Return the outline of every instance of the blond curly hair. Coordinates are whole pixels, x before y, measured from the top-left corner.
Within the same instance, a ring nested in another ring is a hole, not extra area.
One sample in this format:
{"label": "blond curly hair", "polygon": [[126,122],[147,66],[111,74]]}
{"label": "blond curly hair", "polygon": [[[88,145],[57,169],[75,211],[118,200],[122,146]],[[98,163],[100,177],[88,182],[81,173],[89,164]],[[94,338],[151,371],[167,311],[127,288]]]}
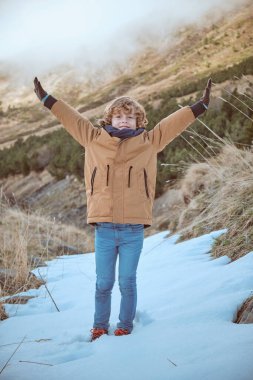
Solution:
{"label": "blond curly hair", "polygon": [[106,125],[110,125],[112,120],[113,113],[123,110],[128,113],[133,112],[135,113],[136,117],[136,129],[143,128],[145,128],[148,123],[148,121],[146,117],[146,113],[144,107],[138,102],[134,99],[126,96],[122,96],[115,99],[105,107],[103,118],[98,120],[98,124],[102,127]]}

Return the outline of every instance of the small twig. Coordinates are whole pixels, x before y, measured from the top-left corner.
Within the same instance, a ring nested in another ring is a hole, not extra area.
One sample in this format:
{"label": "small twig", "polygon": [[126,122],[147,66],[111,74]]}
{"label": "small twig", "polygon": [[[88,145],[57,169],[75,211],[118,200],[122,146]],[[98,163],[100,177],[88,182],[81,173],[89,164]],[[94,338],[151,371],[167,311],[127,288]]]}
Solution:
{"label": "small twig", "polygon": [[248,81],[249,83],[253,85],[253,82],[250,81],[247,77],[247,75],[246,77],[243,73],[242,76],[242,77]]}
{"label": "small twig", "polygon": [[19,360],[19,362],[28,363],[37,364],[41,365],[54,366],[53,364],[44,363],[36,362],[31,361]]}
{"label": "small twig", "polygon": [[[23,343],[27,343],[36,342],[38,343],[43,342],[50,341],[53,339],[49,338],[40,338],[42,339],[28,340],[23,342]],[[13,342],[15,343],[10,343],[2,345],[0,345],[0,347],[6,347],[6,346],[18,344],[18,342]]]}
{"label": "small twig", "polygon": [[162,244],[166,241],[167,241],[167,238],[164,237],[164,240],[163,240],[156,245],[146,252],[143,254],[145,255],[152,251],[154,249]]}
{"label": "small twig", "polygon": [[10,357],[5,364],[1,370],[0,373],[1,374],[4,370],[10,361],[11,359],[22,344],[26,336],[24,336],[22,340],[17,347]]}
{"label": "small twig", "polygon": [[175,366],[178,366],[168,358],[166,359]]}
{"label": "small twig", "polygon": [[[243,74],[242,73],[242,77],[247,80],[250,84],[253,84],[253,82],[252,82]],[[235,79],[239,80],[242,78],[240,78],[235,75],[234,74],[234,78],[237,78]]]}
{"label": "small twig", "polygon": [[224,144],[226,142],[218,135],[209,127],[204,122],[198,118],[195,120],[197,120],[211,133],[219,140],[223,143],[221,144]]}
{"label": "small twig", "polygon": [[[236,99],[241,103],[252,111],[253,111],[253,109],[251,108],[244,102],[236,96],[229,91],[224,88],[223,87],[223,91],[227,92],[227,93]],[[217,84],[215,83],[211,82],[215,85]],[[242,93],[241,93],[241,94],[245,95]],[[238,93],[240,93],[239,91]]]}
{"label": "small twig", "polygon": [[[56,303],[53,298],[49,290],[46,285],[45,283],[44,285],[50,297],[56,308],[59,313],[60,311],[58,307],[57,307]],[[39,270],[38,268],[38,272],[42,280],[44,281]]]}
{"label": "small twig", "polygon": [[164,166],[181,166],[183,165],[175,164],[162,163],[159,165]]}
{"label": "small twig", "polygon": [[204,149],[205,153],[206,151],[209,156],[210,157],[211,157],[213,156],[209,153],[207,148],[204,148],[206,147],[202,145],[197,139],[190,135],[190,139],[191,138],[198,144],[199,144],[202,149]]}
{"label": "small twig", "polygon": [[242,111],[237,107],[233,104],[227,100],[223,98],[218,96],[218,98],[222,100],[227,103],[228,103],[234,108],[250,120],[253,121],[253,119],[248,116],[247,114]]}
{"label": "small twig", "polygon": [[243,92],[238,91],[239,94],[245,96],[249,101],[253,102],[253,99],[248,96],[248,95]]}
{"label": "small twig", "polygon": [[203,155],[202,154],[199,150],[192,145],[186,138],[185,139],[181,133],[180,137],[188,144],[201,156],[202,156],[203,159],[206,160],[205,156]]}
{"label": "small twig", "polygon": [[193,135],[199,137],[207,147],[207,148],[204,149],[206,150],[207,152],[209,148],[213,153],[214,155],[215,153],[215,152],[212,146],[206,142],[209,140],[214,141],[212,140],[207,138],[207,137],[200,134],[196,132],[192,129],[189,128],[189,129],[184,132],[186,132],[191,135]]}
{"label": "small twig", "polygon": [[[210,133],[211,133],[217,138],[224,144],[224,140],[213,131],[201,120],[197,117],[196,120],[198,121],[208,129]],[[179,104],[178,105],[181,109],[183,106]]]}

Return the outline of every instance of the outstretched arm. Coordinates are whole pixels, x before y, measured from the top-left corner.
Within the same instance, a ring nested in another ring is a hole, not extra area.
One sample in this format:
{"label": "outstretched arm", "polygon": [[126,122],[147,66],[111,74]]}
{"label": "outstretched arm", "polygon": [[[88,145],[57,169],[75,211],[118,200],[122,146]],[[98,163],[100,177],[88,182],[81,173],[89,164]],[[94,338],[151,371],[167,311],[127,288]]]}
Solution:
{"label": "outstretched arm", "polygon": [[196,118],[205,112],[208,107],[210,99],[211,85],[212,83],[210,78],[204,91],[203,95],[199,101],[192,105],[183,107],[162,120],[151,130],[148,133],[152,142],[156,149],[157,153],[163,150],[165,147],[167,145],[178,136],[189,126],[194,122]]}
{"label": "outstretched arm", "polygon": [[64,127],[72,136],[75,140],[79,142],[82,146],[86,147],[93,139],[96,134],[97,130],[90,121],[62,100],[58,100],[46,92],[41,85],[41,84],[37,77],[35,77],[34,82],[34,91],[39,99],[57,118]]}

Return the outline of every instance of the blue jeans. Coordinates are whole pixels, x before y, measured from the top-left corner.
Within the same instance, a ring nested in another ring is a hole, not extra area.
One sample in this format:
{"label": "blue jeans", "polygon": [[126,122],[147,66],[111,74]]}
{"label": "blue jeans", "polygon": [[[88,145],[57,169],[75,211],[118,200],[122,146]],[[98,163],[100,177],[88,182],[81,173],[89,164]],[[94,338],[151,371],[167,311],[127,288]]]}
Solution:
{"label": "blue jeans", "polygon": [[137,297],[136,274],[138,263],[143,246],[144,234],[144,226],[141,224],[120,224],[105,222],[99,222],[95,227],[95,250],[96,272],[97,277],[96,281],[95,306],[94,322],[93,327],[108,329],[111,310],[111,295],[115,280],[115,268],[118,254],[119,256],[119,276],[118,278],[121,295],[121,300],[118,327],[127,329],[131,332],[133,328],[133,321],[136,313]]}

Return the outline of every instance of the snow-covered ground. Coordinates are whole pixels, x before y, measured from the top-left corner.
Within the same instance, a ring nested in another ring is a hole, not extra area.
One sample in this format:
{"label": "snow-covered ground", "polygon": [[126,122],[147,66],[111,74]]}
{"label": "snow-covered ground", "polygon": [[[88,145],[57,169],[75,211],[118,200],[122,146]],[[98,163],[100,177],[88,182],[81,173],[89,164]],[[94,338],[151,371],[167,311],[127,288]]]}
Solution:
{"label": "snow-covered ground", "polygon": [[10,318],[0,323],[1,348],[0,371],[25,336],[24,340],[3,371],[0,378],[7,380],[70,380],[143,380],[253,380],[253,324],[239,325],[232,322],[238,307],[253,291],[253,252],[234,262],[225,257],[213,260],[209,254],[215,239],[226,231],[221,230],[176,244],[178,236],[166,237],[167,232],[162,232],[145,239],[137,273],[138,295],[137,311],[132,335],[118,337],[113,335],[119,313],[120,295],[117,281],[112,292],[112,307],[110,333],[91,343],[89,339],[93,321],[95,282],[95,253],[71,256],[62,256],[48,263],[48,267],[39,268],[41,274],[47,281],[47,285],[60,311],[57,311],[44,286],[25,293],[36,296],[25,305],[6,305]]}

